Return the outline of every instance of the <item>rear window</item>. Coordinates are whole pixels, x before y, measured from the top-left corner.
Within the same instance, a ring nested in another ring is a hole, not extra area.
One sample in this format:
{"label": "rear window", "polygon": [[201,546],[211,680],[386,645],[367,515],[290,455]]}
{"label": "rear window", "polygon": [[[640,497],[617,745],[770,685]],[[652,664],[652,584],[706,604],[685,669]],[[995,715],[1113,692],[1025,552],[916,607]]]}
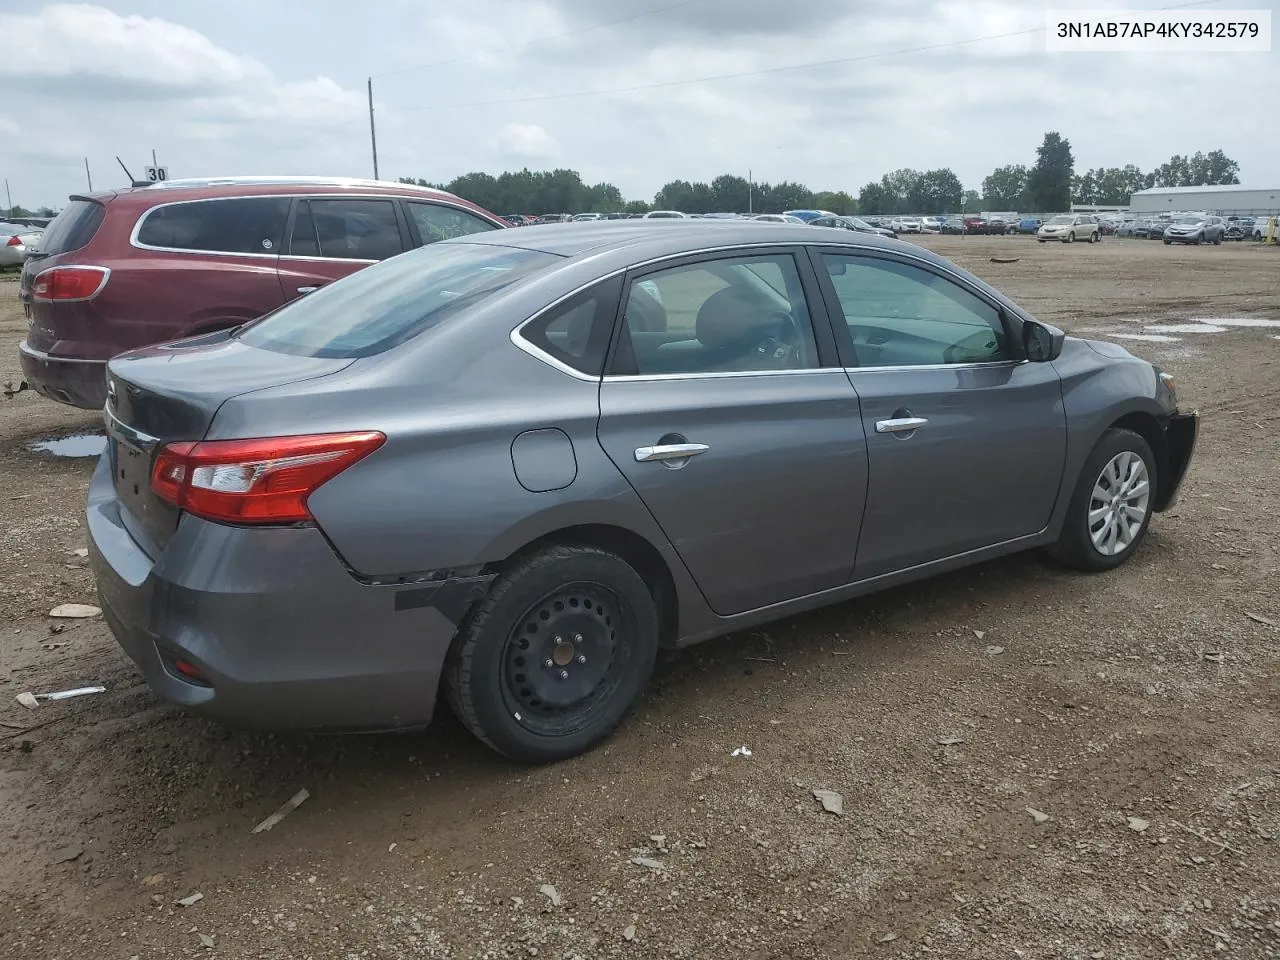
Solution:
{"label": "rear window", "polygon": [[562,258],[544,252],[473,243],[451,242],[432,244],[359,271],[295,301],[243,328],[238,337],[247,345],[300,356],[330,358],[356,358],[377,354],[401,343]]}
{"label": "rear window", "polygon": [[84,246],[91,240],[101,224],[105,214],[105,208],[97,202],[86,200],[72,200],[44,231],[39,243],[40,253],[44,255],[55,255],[78,249]]}
{"label": "rear window", "polygon": [[145,246],[204,252],[278,254],[291,200],[283,197],[248,197],[182,202],[156,207],[145,214],[137,234],[137,241]]}

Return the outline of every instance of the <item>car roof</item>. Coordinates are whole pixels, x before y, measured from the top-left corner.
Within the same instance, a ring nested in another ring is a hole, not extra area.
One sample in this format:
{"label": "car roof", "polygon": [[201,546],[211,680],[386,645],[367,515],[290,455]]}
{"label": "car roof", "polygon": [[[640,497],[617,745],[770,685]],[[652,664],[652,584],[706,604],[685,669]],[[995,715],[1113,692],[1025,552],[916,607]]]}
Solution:
{"label": "car roof", "polygon": [[[854,241],[846,230],[808,225],[749,220],[652,219],[639,220],[589,221],[551,227],[524,227],[517,230],[473,234],[445,242],[489,243],[544,252],[565,257],[576,257],[605,250],[627,247],[644,247],[642,257],[661,257],[721,247],[758,244],[776,245],[832,242],[882,247],[901,251],[905,242],[863,233]],[[930,259],[938,259],[922,247],[911,245],[912,254]]]}
{"label": "car roof", "polygon": [[306,176],[232,176],[226,177],[191,178],[176,179],[154,184],[147,184],[88,194],[76,194],[75,198],[106,200],[125,197],[151,203],[165,203],[181,200],[233,196],[245,196],[279,194],[304,194],[319,191],[338,193],[376,193],[439,199],[460,202],[469,207],[474,205],[445,191],[401,182],[353,178]]}

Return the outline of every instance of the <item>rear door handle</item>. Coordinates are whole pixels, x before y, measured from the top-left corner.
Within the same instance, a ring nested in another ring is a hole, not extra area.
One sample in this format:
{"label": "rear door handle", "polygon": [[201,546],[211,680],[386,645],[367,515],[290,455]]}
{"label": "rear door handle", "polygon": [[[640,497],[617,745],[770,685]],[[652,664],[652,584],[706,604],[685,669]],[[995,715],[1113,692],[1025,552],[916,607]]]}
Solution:
{"label": "rear door handle", "polygon": [[900,433],[913,431],[927,424],[927,418],[917,417],[903,417],[876,421],[876,433]]}
{"label": "rear door handle", "polygon": [[298,294],[305,295],[315,291],[320,288],[317,286],[301,286],[297,288]]}
{"label": "rear door handle", "polygon": [[687,459],[693,456],[706,452],[710,449],[709,445],[700,443],[680,443],[672,444],[639,447],[635,449],[634,454],[636,462],[657,462]]}

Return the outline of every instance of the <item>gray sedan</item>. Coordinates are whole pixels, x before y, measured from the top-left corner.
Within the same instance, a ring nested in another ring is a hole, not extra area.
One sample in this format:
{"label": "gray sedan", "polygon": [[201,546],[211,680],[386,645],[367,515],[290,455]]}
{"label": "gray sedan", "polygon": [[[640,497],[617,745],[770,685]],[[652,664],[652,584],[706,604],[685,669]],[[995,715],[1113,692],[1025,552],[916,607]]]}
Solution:
{"label": "gray sedan", "polygon": [[588,223],[479,234],[431,245],[370,267],[243,327],[119,356],[108,365],[108,447],[92,479],[87,509],[92,561],[107,622],[160,696],[229,722],[279,728],[370,730],[425,726],[441,689],[466,727],[491,747],[521,761],[553,761],[591,748],[620,724],[646,684],[659,648],[681,646],[1002,555],[1044,546],[1069,566],[1096,572],[1119,566],[1138,548],[1154,514],[1172,505],[1194,449],[1198,418],[1178,411],[1171,377],[1113,344],[1064,337],[961,268],[916,246],[863,234],[748,221],[655,220]]}
{"label": "gray sedan", "polygon": [[42,236],[44,231],[42,228],[4,222],[0,222],[0,267],[21,266]]}

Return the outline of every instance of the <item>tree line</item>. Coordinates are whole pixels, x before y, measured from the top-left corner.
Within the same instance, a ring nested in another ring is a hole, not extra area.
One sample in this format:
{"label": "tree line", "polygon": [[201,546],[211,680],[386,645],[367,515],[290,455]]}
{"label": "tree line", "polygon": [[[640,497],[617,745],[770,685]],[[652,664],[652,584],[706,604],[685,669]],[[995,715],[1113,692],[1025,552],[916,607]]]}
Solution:
{"label": "tree line", "polygon": [[619,188],[610,183],[586,184],[576,170],[516,171],[494,175],[479,172],[467,173],[443,184],[401,176],[401,182],[447,190],[494,212],[528,214],[598,212],[644,213],[651,209],[674,209],[689,213],[739,212],[776,213],[791,209],[824,209],[840,214],[887,215],[914,213],[952,214],[985,210],[1044,212],[1064,211],[1072,204],[1127,205],[1132,193],[1152,187],[1238,184],[1239,165],[1219,149],[1187,156],[1175,155],[1152,171],[1144,172],[1132,164],[1116,168],[1095,168],[1076,174],[1070,142],[1056,131],[1046,133],[1031,165],[1012,164],[997,168],[981,182],[981,190],[967,189],[950,167],[928,170],[898,169],[864,185],[855,196],[844,190],[813,190],[798,182],[755,182],[734,174],[722,174],[708,183],[674,180],[662,186],[651,202],[624,199]]}

